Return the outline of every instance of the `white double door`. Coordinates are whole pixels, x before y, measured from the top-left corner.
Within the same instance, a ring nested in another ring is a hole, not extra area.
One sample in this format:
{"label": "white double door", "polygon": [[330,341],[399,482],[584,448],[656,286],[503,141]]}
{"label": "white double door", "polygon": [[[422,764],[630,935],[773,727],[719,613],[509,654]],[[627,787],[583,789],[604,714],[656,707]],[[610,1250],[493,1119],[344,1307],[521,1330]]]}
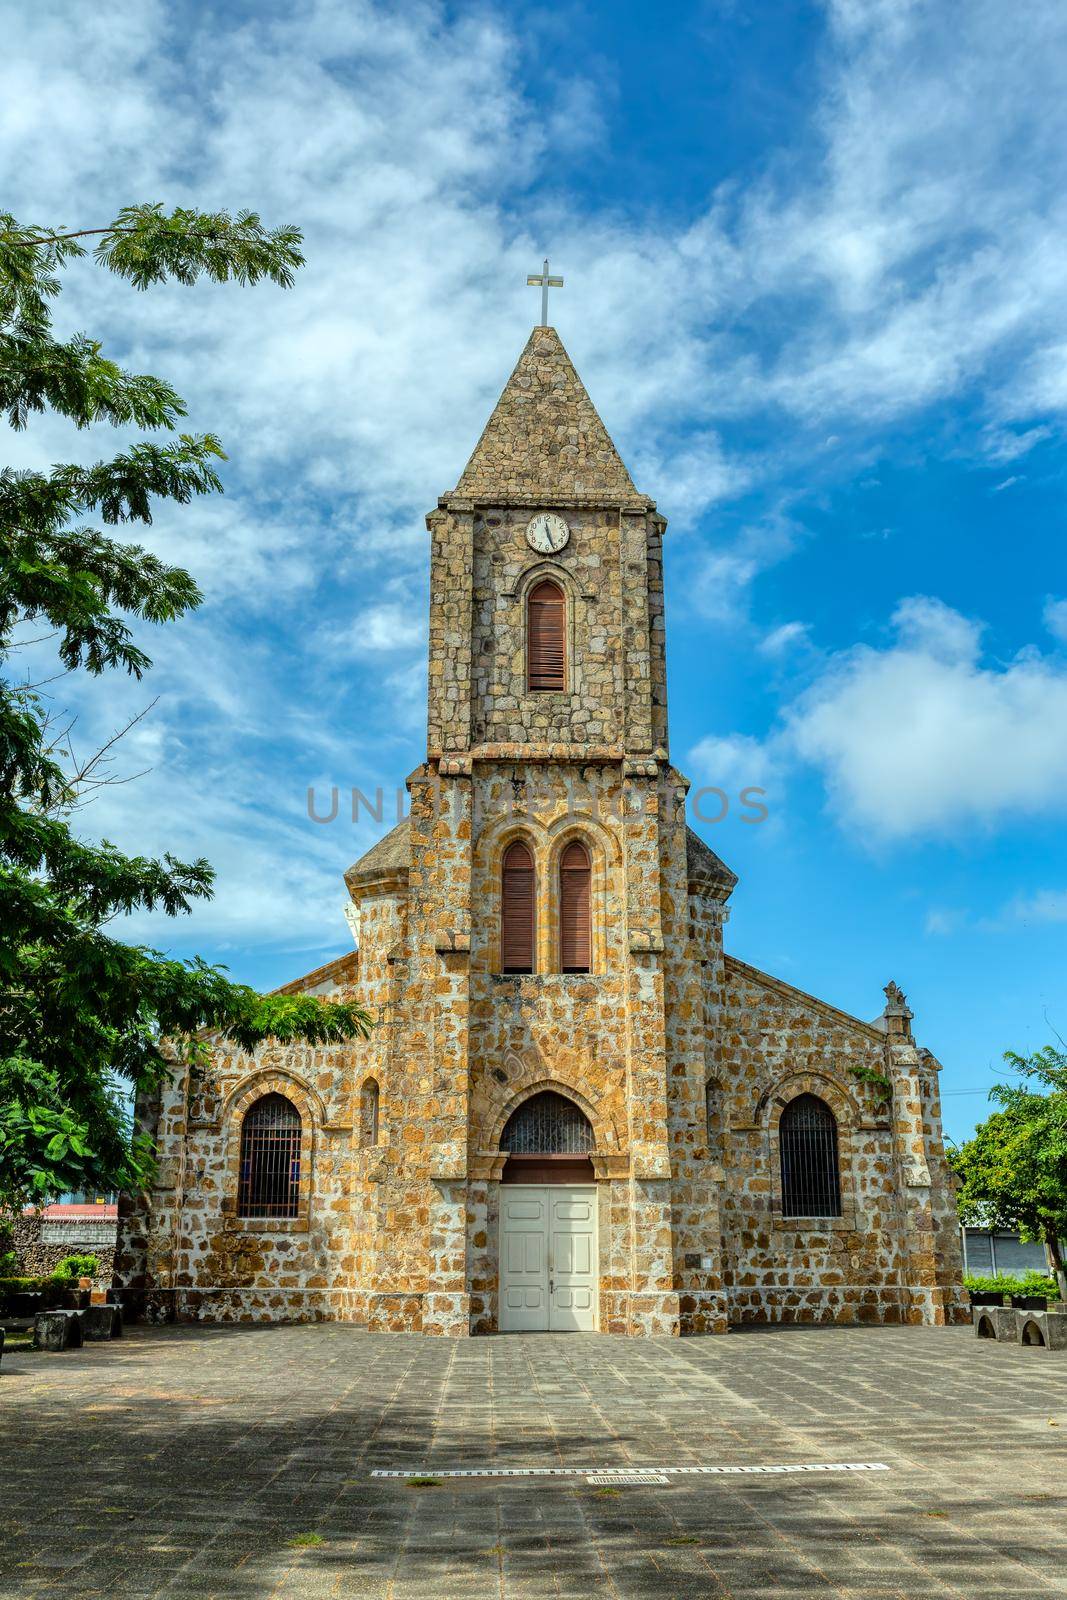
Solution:
{"label": "white double door", "polygon": [[500,1186],[500,1302],[499,1325],[501,1331],[595,1331],[596,1325],[598,1270],[596,1186],[539,1185],[523,1186],[505,1184]]}

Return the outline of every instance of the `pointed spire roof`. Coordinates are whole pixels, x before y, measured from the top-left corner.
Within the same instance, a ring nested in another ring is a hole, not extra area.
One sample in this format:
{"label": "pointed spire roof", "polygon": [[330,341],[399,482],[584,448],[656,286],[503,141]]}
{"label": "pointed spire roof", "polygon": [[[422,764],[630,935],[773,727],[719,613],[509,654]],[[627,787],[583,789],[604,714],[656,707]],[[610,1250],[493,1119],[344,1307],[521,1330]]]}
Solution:
{"label": "pointed spire roof", "polygon": [[554,327],[540,326],[534,329],[457,485],[456,495],[484,501],[541,501],[574,502],[588,499],[650,502],[638,494]]}

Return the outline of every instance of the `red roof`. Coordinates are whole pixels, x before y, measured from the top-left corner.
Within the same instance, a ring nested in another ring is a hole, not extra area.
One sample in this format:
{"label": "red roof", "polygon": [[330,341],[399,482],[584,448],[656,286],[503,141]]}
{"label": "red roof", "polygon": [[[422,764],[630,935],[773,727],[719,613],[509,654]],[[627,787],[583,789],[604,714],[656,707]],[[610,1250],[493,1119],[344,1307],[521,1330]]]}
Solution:
{"label": "red roof", "polygon": [[[93,1218],[108,1220],[117,1220],[117,1203],[102,1203],[100,1204],[52,1204],[42,1209],[41,1216],[47,1220],[79,1220]],[[34,1215],[34,1208],[26,1207],[23,1214]]]}

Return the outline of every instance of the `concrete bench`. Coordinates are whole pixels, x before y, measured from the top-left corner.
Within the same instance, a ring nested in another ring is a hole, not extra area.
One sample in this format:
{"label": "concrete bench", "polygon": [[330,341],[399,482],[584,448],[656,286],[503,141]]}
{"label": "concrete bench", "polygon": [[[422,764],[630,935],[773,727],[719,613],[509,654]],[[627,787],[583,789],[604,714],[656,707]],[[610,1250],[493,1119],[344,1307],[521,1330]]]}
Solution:
{"label": "concrete bench", "polygon": [[86,1341],[109,1340],[122,1335],[122,1322],[120,1308],[110,1305],[38,1312],[34,1322],[34,1349],[56,1351],[79,1347]]}
{"label": "concrete bench", "polygon": [[39,1312],[34,1319],[33,1347],[38,1350],[59,1351],[81,1347],[83,1340],[80,1312],[60,1309]]}
{"label": "concrete bench", "polygon": [[1062,1303],[1045,1310],[1018,1309],[1008,1306],[977,1306],[972,1308],[972,1320],[976,1336],[1004,1342],[1057,1350],[1067,1350],[1067,1304]]}
{"label": "concrete bench", "polygon": [[88,1341],[109,1340],[121,1336],[123,1331],[121,1311],[118,1305],[91,1305],[75,1313],[81,1321],[83,1338]]}

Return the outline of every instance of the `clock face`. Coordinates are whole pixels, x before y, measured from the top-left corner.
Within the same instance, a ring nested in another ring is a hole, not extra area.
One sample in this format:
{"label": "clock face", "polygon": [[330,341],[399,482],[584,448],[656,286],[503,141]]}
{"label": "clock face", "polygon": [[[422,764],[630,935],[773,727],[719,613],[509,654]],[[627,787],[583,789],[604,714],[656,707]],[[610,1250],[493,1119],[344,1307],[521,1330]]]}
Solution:
{"label": "clock face", "polygon": [[543,554],[557,554],[568,542],[570,531],[564,519],[556,513],[543,512],[534,516],[527,527],[526,538],[532,549]]}

